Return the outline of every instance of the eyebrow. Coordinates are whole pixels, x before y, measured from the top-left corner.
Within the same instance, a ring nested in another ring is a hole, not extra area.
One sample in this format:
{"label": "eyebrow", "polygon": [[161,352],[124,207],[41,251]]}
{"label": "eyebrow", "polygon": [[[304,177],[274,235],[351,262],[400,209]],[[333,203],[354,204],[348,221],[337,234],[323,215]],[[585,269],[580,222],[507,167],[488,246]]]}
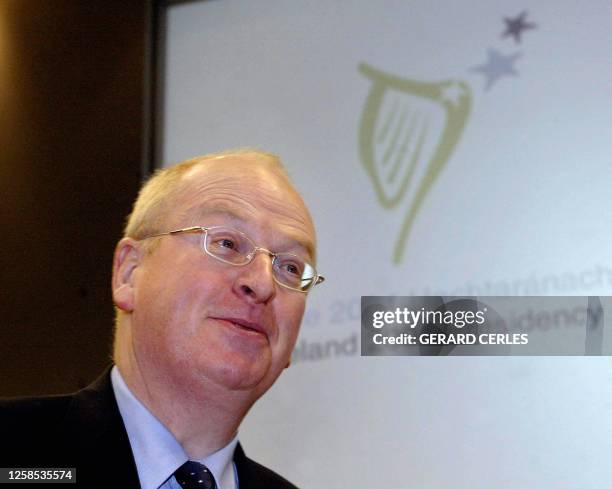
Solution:
{"label": "eyebrow", "polygon": [[[204,218],[209,215],[215,214],[225,216],[238,225],[249,223],[249,218],[241,214],[234,208],[221,203],[216,203],[201,208],[198,214],[198,218]],[[305,250],[310,260],[314,262],[316,261],[316,255],[314,245],[310,240],[303,239],[293,234],[285,235],[289,240]],[[200,225],[198,222],[196,225]]]}

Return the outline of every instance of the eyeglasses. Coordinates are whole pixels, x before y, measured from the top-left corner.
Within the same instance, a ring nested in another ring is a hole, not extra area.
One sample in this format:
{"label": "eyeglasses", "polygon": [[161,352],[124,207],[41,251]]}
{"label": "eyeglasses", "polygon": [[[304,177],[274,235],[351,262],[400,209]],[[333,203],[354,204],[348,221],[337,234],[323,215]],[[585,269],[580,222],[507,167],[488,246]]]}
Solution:
{"label": "eyeglasses", "polygon": [[294,254],[288,253],[274,253],[269,250],[255,245],[253,241],[243,232],[230,228],[221,226],[209,227],[194,226],[162,233],[153,234],[140,239],[142,240],[167,235],[172,235],[182,233],[203,233],[201,245],[205,253],[221,262],[236,266],[243,266],[249,264],[254,258],[258,252],[263,252],[272,258],[272,267],[274,280],[280,285],[289,289],[305,293],[316,285],[321,283],[326,279],[322,276],[318,275],[313,265]]}

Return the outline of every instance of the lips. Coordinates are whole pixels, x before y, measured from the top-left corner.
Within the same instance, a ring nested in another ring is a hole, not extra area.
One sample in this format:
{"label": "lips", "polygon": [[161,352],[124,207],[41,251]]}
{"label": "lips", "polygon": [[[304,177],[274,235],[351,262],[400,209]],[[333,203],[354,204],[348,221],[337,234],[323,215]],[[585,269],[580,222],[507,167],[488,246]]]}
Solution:
{"label": "lips", "polygon": [[259,334],[263,335],[267,337],[267,332],[263,325],[259,323],[251,321],[246,320],[241,318],[225,317],[214,317],[213,319],[224,322],[229,323],[234,327],[241,330],[245,331]]}

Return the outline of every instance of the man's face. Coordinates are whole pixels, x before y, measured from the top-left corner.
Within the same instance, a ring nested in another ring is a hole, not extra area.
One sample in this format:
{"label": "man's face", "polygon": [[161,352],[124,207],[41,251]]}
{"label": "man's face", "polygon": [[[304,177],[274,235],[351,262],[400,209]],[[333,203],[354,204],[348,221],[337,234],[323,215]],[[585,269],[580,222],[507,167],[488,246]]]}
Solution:
{"label": "man's face", "polygon": [[[273,279],[271,257],[259,252],[250,264],[233,267],[205,254],[201,246],[202,235],[187,233],[160,237],[150,254],[144,254],[134,273],[134,306],[131,319],[133,350],[141,368],[152,369],[161,381],[192,389],[212,384],[231,390],[249,391],[255,400],[268,389],[288,363],[296,340],[304,310],[306,295],[280,286]],[[184,191],[166,217],[163,232],[190,226],[228,226],[246,233],[256,245],[277,252],[292,252],[314,263],[315,232],[310,217],[302,201],[286,180],[269,169],[250,160],[261,157],[253,155],[233,155],[216,159],[192,170],[186,175]]]}

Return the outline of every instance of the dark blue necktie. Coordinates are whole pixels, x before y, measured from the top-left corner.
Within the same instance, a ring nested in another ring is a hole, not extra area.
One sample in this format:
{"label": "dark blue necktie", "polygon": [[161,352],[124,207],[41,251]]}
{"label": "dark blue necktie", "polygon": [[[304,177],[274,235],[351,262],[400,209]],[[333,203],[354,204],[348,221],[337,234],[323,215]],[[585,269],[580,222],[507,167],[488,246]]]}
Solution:
{"label": "dark blue necktie", "polygon": [[215,480],[212,473],[205,465],[192,461],[188,461],[177,469],[174,474],[177,481],[182,488],[189,489],[216,489],[217,487]]}

